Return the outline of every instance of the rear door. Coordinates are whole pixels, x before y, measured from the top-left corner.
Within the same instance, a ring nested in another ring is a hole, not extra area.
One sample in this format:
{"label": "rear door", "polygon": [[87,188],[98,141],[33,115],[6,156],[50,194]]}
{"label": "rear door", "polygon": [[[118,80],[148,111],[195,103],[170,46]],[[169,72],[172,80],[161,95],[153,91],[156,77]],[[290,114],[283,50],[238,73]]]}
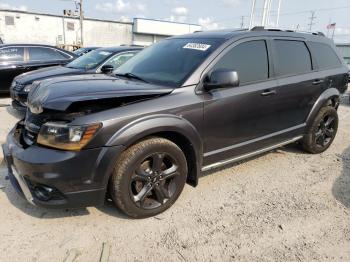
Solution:
{"label": "rear door", "polygon": [[24,54],[24,48],[20,46],[10,46],[12,47],[7,46],[7,47],[0,48],[0,92],[9,92],[9,89],[14,77],[22,73],[26,72],[26,67],[24,59],[25,55]]}
{"label": "rear door", "polygon": [[305,121],[315,101],[322,91],[323,89],[323,79],[320,78],[315,67],[315,61],[312,60],[311,53],[306,43],[302,40],[296,39],[276,38],[272,40],[273,51],[272,55],[274,61],[276,78],[278,83],[278,92],[280,99],[279,103],[281,117],[279,119],[281,127],[284,129],[290,128],[294,126],[299,126],[305,128]]}
{"label": "rear door", "polygon": [[317,78],[321,80],[323,89],[335,87],[342,93],[346,91],[348,82],[348,69],[341,61],[336,53],[330,45],[325,43],[317,42],[313,42],[311,41],[307,43],[314,58],[315,59],[318,77]]}
{"label": "rear door", "polygon": [[27,48],[28,54],[28,65],[31,71],[32,70],[38,69],[44,67],[59,65],[63,65],[69,62],[69,56],[58,50],[54,48],[33,46],[34,47],[29,47]]}

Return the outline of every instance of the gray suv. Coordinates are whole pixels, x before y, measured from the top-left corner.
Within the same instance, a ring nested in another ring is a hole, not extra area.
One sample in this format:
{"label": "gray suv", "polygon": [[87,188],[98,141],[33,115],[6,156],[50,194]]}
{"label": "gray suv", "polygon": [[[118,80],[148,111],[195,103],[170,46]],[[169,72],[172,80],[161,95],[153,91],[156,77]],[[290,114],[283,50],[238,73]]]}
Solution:
{"label": "gray suv", "polygon": [[54,78],[36,83],[29,95],[28,102],[29,109],[24,120],[20,121],[9,134],[3,148],[11,181],[20,194],[33,204],[45,207],[68,208],[103,204],[106,197],[111,198],[119,209],[128,215],[137,218],[153,216],[167,209],[177,200],[186,182],[196,187],[201,172],[216,168],[298,141],[308,153],[321,153],[330,146],[337,132],[339,96],[347,89],[348,71],[340,56],[336,53],[333,43],[321,34],[308,34],[256,28],[252,30],[199,32],[167,39],[145,49],[116,70],[113,75],[82,75]]}

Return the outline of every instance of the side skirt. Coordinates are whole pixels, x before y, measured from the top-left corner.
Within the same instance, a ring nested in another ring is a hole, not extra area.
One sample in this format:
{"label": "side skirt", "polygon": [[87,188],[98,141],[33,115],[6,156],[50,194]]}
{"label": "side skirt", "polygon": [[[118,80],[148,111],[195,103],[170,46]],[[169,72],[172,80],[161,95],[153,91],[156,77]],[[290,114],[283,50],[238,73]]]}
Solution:
{"label": "side skirt", "polygon": [[202,167],[202,172],[217,168],[228,164],[240,161],[244,159],[252,157],[263,153],[283,146],[297,141],[304,137],[302,136],[298,136],[288,140],[287,140],[278,144],[274,145],[264,148],[258,150],[250,153],[239,156],[229,159],[228,159],[218,162]]}

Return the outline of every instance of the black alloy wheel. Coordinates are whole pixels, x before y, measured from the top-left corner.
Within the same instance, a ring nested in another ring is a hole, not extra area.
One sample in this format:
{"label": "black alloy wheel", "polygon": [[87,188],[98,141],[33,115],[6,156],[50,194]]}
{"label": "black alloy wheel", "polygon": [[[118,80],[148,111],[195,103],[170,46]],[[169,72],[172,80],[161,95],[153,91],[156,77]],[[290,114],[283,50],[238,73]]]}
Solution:
{"label": "black alloy wheel", "polygon": [[324,152],[332,143],[336,135],[338,127],[338,115],[336,109],[330,106],[326,106],[321,108],[319,112],[313,121],[308,127],[306,133],[303,138],[302,145],[305,151],[315,154]]}
{"label": "black alloy wheel", "polygon": [[130,194],[134,202],[138,207],[146,209],[153,209],[163,205],[172,198],[178,187],[182,186],[182,180],[178,171],[178,164],[175,159],[168,154],[163,152],[155,153],[145,158],[135,170],[133,175],[132,175],[130,187]]}
{"label": "black alloy wheel", "polygon": [[185,184],[187,176],[187,163],[185,155],[179,147],[174,143],[166,139],[157,137],[153,137],[144,140],[132,146],[123,152],[116,164],[109,183],[109,192],[114,202],[118,208],[128,215],[135,218],[143,218],[156,215],[164,211],[172,205],[177,199],[181,193]]}

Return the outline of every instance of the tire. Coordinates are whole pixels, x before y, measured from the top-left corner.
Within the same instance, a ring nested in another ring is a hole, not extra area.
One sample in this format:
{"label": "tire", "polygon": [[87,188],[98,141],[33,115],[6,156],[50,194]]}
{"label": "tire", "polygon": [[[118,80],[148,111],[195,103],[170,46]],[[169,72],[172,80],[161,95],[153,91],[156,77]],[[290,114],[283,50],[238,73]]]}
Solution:
{"label": "tire", "polygon": [[162,138],[153,137],[142,141],[132,146],[123,152],[116,164],[111,177],[109,185],[109,191],[112,199],[116,206],[127,215],[134,218],[144,218],[157,215],[170,207],[177,199],[183,190],[187,176],[187,162],[184,154],[178,146],[169,140]]}
{"label": "tire", "polygon": [[321,153],[325,151],[332,143],[336,135],[338,127],[338,115],[336,109],[330,106],[326,106],[321,108],[319,112],[307,130],[307,132],[302,141],[302,146],[304,150],[310,153],[315,154]]}

